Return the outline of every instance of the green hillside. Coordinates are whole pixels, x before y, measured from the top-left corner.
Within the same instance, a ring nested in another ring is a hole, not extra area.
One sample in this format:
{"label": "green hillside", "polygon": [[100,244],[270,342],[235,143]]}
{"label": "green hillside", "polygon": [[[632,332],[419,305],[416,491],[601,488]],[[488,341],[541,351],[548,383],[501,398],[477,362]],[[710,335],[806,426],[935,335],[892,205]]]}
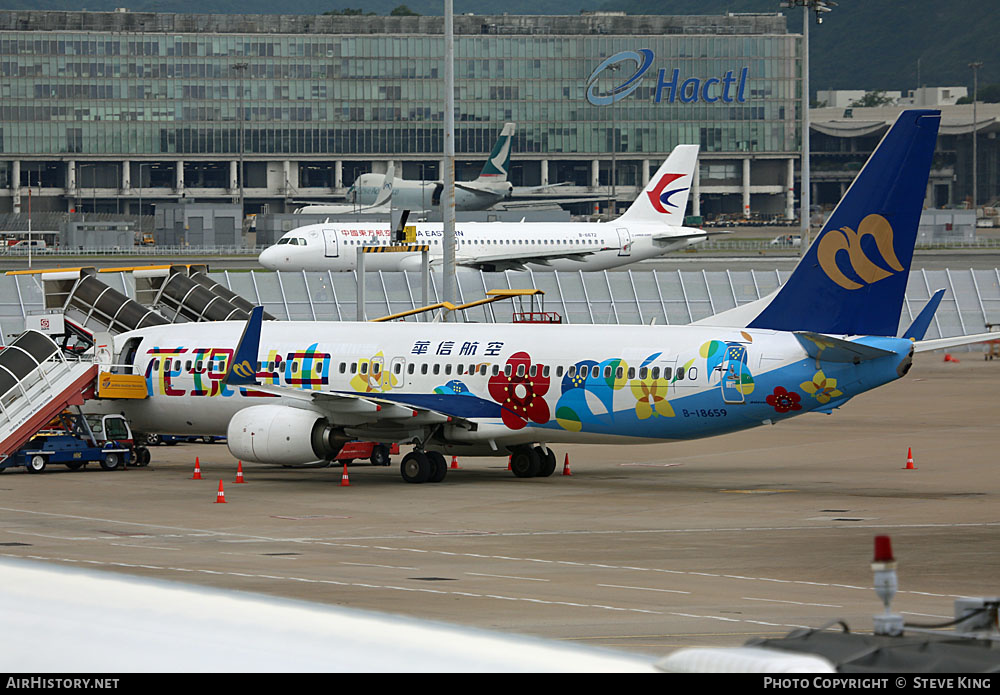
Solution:
{"label": "green hillside", "polygon": [[[908,90],[917,86],[917,66],[920,61],[920,83],[929,86],[967,86],[971,89],[972,76],[967,64],[975,59],[985,63],[980,73],[980,85],[1000,82],[1000,6],[997,0],[955,0],[945,3],[929,0],[839,0],[839,5],[826,15],[822,25],[810,24],[811,52],[811,88],[816,89]],[[781,10],[779,0],[677,0],[655,4],[642,0],[507,0],[501,11],[511,14],[576,14],[582,9],[622,10],[632,14],[718,14],[728,12],[765,12],[782,11],[789,15],[789,31],[801,32],[802,9]],[[134,11],[271,14],[277,6],[264,0],[133,0],[90,0],[84,8],[93,11],[125,6]],[[398,0],[303,0],[290,9],[282,6],[281,11],[299,14],[319,14],[329,10],[358,7],[384,15],[400,4]],[[79,10],[80,6],[67,0],[0,0],[0,9]],[[497,11],[495,4],[481,0],[454,0],[455,13],[489,14]],[[421,14],[440,14],[444,6],[442,0],[412,0],[405,5]]]}

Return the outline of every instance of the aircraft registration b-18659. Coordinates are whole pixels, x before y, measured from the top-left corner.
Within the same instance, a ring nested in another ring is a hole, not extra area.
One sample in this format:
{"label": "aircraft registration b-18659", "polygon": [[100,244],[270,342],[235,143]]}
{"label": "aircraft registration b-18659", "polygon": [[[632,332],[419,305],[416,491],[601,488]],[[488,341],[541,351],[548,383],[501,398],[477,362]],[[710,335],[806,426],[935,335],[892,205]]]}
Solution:
{"label": "aircraft registration b-18659", "polygon": [[[456,265],[491,271],[530,268],[536,270],[604,270],[650,258],[705,240],[708,235],[704,230],[682,226],[698,152],[697,145],[678,145],[626,212],[610,223],[550,222],[506,222],[462,223],[456,226]],[[260,254],[259,261],[264,267],[277,270],[350,271],[356,268],[358,247],[371,244],[387,246],[392,244],[392,231],[388,223],[338,223],[328,222],[304,226],[290,231]],[[366,270],[418,270],[422,255],[417,251],[373,254],[365,263]],[[420,223],[416,225],[416,242],[429,245],[432,264],[440,263],[443,253],[441,223]]]}
{"label": "aircraft registration b-18659", "polygon": [[553,443],[631,444],[700,438],[778,422],[808,412],[831,412],[859,394],[903,377],[910,369],[914,352],[977,342],[992,334],[922,340],[942,294],[937,292],[902,338],[895,338],[940,119],[938,110],[908,110],[898,117],[786,283],[771,296],[696,325],[667,326],[384,323],[262,321],[259,306],[246,323],[227,322],[149,327],[116,336],[114,348],[125,368],[146,376],[149,398],[139,401],[105,401],[113,411],[124,411],[136,430],[227,435],[231,453],[244,461],[285,464],[328,460],[350,439],[414,445],[401,462],[401,477],[412,483],[443,480],[447,470],[443,454],[512,456],[511,469],[517,477],[548,476],[557,464]]}

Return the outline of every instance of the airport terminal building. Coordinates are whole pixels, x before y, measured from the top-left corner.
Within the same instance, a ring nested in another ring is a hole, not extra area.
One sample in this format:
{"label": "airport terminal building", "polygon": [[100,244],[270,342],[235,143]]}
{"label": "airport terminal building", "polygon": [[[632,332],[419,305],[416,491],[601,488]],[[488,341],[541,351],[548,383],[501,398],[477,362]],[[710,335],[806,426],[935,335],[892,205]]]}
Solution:
{"label": "airport terminal building", "polygon": [[[345,17],[290,15],[197,15],[114,12],[1,11],[0,20],[0,212],[26,211],[29,185],[35,210],[138,213],[151,214],[154,203],[190,200],[233,203],[243,189],[247,212],[284,212],[299,201],[341,194],[361,172],[383,171],[391,159],[405,178],[440,178],[443,147],[443,17]],[[709,16],[637,16],[593,14],[577,16],[455,16],[457,179],[474,179],[505,121],[517,123],[510,176],[516,186],[565,182],[558,195],[612,195],[629,202],[676,144],[699,143],[702,154],[693,214],[750,213],[779,218],[793,218],[795,164],[800,154],[800,35],[788,33],[781,14]]]}

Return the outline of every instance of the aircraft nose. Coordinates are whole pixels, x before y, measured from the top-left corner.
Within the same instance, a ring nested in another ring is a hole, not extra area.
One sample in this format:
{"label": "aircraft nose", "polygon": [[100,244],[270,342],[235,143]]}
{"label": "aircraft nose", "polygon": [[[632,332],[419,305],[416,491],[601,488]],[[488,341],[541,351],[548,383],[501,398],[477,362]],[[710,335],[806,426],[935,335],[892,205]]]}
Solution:
{"label": "aircraft nose", "polygon": [[277,271],[280,251],[275,245],[264,249],[260,254],[257,261],[265,268]]}

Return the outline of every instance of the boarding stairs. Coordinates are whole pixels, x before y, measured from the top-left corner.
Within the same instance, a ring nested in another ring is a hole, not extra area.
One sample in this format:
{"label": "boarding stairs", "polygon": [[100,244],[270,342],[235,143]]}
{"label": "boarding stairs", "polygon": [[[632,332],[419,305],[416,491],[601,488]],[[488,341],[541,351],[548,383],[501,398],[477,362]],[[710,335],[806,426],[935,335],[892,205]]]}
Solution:
{"label": "boarding stairs", "polygon": [[0,463],[18,450],[49,422],[69,406],[77,406],[94,397],[99,367],[93,360],[74,360],[65,356],[59,346],[47,336],[37,331],[28,330],[0,351]]}

